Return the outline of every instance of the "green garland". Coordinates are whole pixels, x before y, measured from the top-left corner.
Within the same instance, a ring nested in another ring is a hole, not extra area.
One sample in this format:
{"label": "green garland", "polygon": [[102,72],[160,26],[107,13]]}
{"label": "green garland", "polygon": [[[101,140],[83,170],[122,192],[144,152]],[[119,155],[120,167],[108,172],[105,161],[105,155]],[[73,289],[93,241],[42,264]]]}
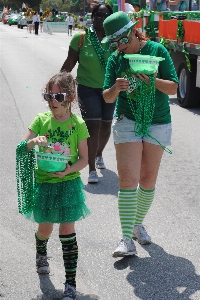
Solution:
{"label": "green garland", "polygon": [[36,164],[35,153],[34,149],[27,153],[27,140],[25,140],[18,144],[16,151],[16,182],[17,186],[18,202],[18,210],[20,214],[26,214],[30,212],[31,212],[34,201],[34,196],[35,174],[35,170]]}
{"label": "green garland", "polygon": [[189,54],[185,49],[185,45],[184,47],[185,43],[184,41],[182,44],[183,49],[182,50],[182,51],[185,55],[186,64],[189,71],[190,73],[191,71],[191,64],[188,56]]}
{"label": "green garland", "polygon": [[178,40],[179,39],[181,41],[185,40],[184,39],[185,29],[184,31],[183,22],[180,20],[178,20],[178,21],[177,36],[176,34]]}

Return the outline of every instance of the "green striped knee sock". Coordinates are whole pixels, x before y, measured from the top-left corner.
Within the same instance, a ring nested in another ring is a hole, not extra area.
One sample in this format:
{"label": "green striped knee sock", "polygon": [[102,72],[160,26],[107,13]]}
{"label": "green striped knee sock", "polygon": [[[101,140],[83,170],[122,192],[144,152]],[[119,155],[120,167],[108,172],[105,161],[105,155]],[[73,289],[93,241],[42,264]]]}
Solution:
{"label": "green striped knee sock", "polygon": [[137,191],[135,190],[122,190],[120,189],[118,193],[118,206],[120,219],[123,237],[126,237],[132,240],[133,228],[135,220],[137,205]]}
{"label": "green striped knee sock", "polygon": [[76,279],[75,281],[76,276],[76,272],[78,256],[78,247],[76,239],[76,234],[74,233],[75,234],[65,235],[59,235],[60,240],[62,245],[63,257],[65,269],[66,283],[67,283],[75,287],[76,287]]}
{"label": "green striped knee sock", "polygon": [[41,238],[38,236],[38,232],[35,233],[36,245],[36,249],[38,254],[45,255],[47,254],[47,244],[49,237],[47,238]]}
{"label": "green striped knee sock", "polygon": [[145,190],[143,189],[139,186],[137,190],[137,210],[135,224],[133,225],[137,225],[142,224],[143,221],[151,205],[154,198],[155,190],[156,189],[150,190]]}

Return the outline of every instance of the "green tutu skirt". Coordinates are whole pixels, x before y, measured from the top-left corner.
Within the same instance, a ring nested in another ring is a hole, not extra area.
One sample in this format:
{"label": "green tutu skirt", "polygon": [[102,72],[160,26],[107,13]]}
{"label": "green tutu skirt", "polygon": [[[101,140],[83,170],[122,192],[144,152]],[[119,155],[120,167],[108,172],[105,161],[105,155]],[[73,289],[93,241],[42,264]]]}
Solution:
{"label": "green tutu skirt", "polygon": [[83,189],[84,187],[82,180],[79,178],[71,180],[57,183],[36,183],[35,189],[35,193],[34,202],[32,206],[32,210],[24,216],[34,222],[41,223],[63,223],[74,222],[84,218],[91,213],[85,203],[85,194]]}

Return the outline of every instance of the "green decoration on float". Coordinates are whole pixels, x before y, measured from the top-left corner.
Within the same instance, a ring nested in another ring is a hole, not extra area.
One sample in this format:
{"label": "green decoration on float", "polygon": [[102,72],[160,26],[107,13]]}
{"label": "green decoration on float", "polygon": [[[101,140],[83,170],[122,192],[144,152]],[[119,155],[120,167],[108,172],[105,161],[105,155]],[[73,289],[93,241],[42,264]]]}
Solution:
{"label": "green decoration on float", "polygon": [[149,22],[144,28],[144,30],[145,30],[148,37],[151,38],[155,38],[157,36],[158,26],[158,22],[156,21],[151,21],[153,22]]}
{"label": "green decoration on float", "polygon": [[183,22],[180,20],[178,20],[177,36],[177,39],[181,41],[185,40],[184,39],[185,29],[184,31]]}

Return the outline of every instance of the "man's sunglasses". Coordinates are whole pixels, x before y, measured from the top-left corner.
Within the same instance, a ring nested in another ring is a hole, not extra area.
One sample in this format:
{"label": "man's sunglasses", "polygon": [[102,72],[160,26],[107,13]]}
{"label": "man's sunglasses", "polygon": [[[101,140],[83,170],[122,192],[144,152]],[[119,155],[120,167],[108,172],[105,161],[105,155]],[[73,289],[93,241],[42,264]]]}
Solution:
{"label": "man's sunglasses", "polygon": [[53,99],[54,99],[58,102],[62,102],[65,101],[65,98],[67,94],[65,93],[57,93],[53,94],[47,93],[45,93],[43,94],[44,100],[49,101]]}
{"label": "man's sunglasses", "polygon": [[123,37],[117,41],[110,42],[110,46],[115,49],[116,48],[118,48],[121,43],[121,45],[125,45],[125,44],[129,43],[130,39],[129,40],[129,36],[131,32],[131,31],[130,29],[126,37]]}
{"label": "man's sunglasses", "polygon": [[110,14],[108,13],[97,12],[95,15],[96,18],[106,19]]}

